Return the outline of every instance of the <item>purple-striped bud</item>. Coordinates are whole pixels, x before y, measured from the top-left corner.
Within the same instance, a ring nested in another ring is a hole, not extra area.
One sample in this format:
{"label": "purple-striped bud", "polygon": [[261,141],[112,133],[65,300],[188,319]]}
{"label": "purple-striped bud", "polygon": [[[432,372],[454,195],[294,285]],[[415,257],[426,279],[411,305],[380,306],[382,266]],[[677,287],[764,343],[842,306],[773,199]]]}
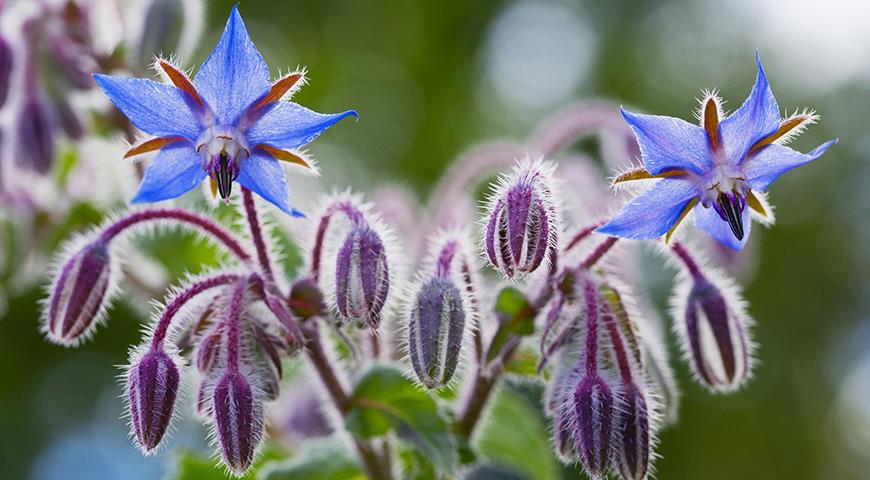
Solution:
{"label": "purple-striped bud", "polygon": [[243,475],[251,465],[263,432],[263,411],[262,404],[246,378],[237,370],[229,369],[218,382],[214,389],[213,400],[213,408],[217,438],[221,446],[221,451],[225,464],[233,474],[239,477]]}
{"label": "purple-striped bud", "polygon": [[335,299],[338,312],[345,319],[367,324],[370,328],[375,329],[379,326],[381,312],[386,302],[390,286],[389,267],[383,242],[380,235],[366,223],[357,223],[351,229],[337,254],[335,286]]}
{"label": "purple-striped bud", "polygon": [[602,377],[598,375],[586,375],[580,381],[576,388],[574,395],[574,409],[576,417],[575,446],[578,455],[588,474],[593,478],[603,478],[611,464],[614,419],[616,411],[614,407],[614,397],[611,389]]}
{"label": "purple-striped bud", "polygon": [[616,422],[615,426],[617,442],[616,449],[616,459],[621,476],[626,480],[641,480],[645,478],[650,466],[651,438],[650,423],[647,402],[641,389],[635,383],[627,383],[622,386],[620,393],[621,404],[616,414]]}
{"label": "purple-striped bud", "polygon": [[19,165],[23,168],[44,174],[51,169],[54,159],[54,142],[53,137],[54,123],[51,110],[44,100],[38,95],[27,95],[17,121],[17,154],[16,159]]}
{"label": "purple-striped bud", "polygon": [[437,276],[425,282],[418,290],[409,315],[410,321],[408,332],[408,350],[413,369],[420,382],[428,389],[445,386],[453,377],[459,364],[466,319],[466,306],[460,290],[449,279]]}
{"label": "purple-striped bud", "polygon": [[104,315],[110,297],[117,284],[116,273],[117,267],[112,263],[107,244],[98,241],[87,244],[58,266],[48,299],[44,305],[43,329],[49,341],[68,346],[75,345],[90,335]]}
{"label": "purple-striped bud", "polygon": [[[573,395],[577,378],[576,371],[568,366],[562,361],[559,365],[548,387],[545,403],[546,412],[553,420],[553,444],[559,460],[566,464],[577,462],[577,453],[575,447],[575,436],[577,419],[574,408]],[[565,360],[564,354],[561,360]]]}
{"label": "purple-striped bud", "polygon": [[140,447],[146,453],[153,451],[160,443],[171,421],[179,386],[179,369],[173,358],[161,349],[152,348],[131,365],[127,378],[127,385],[129,405],[129,413],[133,432]]}
{"label": "purple-striped bud", "polygon": [[4,105],[8,95],[13,65],[13,53],[7,41],[0,35],[0,108]]}
{"label": "purple-striped bud", "polygon": [[747,326],[748,318],[745,317],[739,304],[729,300],[721,289],[705,279],[697,279],[691,287],[685,305],[684,324],[681,330],[685,347],[698,380],[714,391],[732,391],[740,387],[748,378],[751,368],[751,344],[748,337]]}
{"label": "purple-striped bud", "polygon": [[559,224],[553,200],[552,173],[554,167],[551,163],[538,161],[534,162],[526,161],[517,165],[510,174],[501,178],[489,201],[488,209],[488,218],[484,234],[484,246],[487,257],[492,266],[508,277],[530,273],[536,270],[545,260],[549,261],[548,255],[556,246]]}

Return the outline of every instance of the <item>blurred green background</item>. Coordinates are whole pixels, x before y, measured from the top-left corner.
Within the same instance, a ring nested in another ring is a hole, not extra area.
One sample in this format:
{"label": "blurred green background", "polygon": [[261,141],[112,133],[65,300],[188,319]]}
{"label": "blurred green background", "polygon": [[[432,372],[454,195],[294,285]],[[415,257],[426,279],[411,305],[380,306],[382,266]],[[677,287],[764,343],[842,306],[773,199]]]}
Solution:
{"label": "blurred green background", "polygon": [[[770,199],[777,208],[777,227],[754,236],[758,271],[745,285],[759,345],[756,378],[743,390],[731,396],[713,396],[692,382],[671,341],[670,347],[684,396],[679,424],[662,433],[656,477],[666,479],[861,479],[870,467],[870,187],[870,137],[866,120],[870,101],[870,6],[862,0],[816,2],[809,0],[772,2],[703,0],[575,2],[551,0],[487,1],[243,0],[240,7],[250,33],[276,76],[280,67],[307,66],[310,83],[294,99],[320,112],[357,108],[361,121],[337,125],[311,147],[325,174],[310,191],[350,185],[363,192],[384,181],[406,185],[425,199],[438,177],[460,152],[484,140],[526,140],[541,120],[579,99],[605,99],[646,111],[690,119],[702,88],[718,88],[732,110],[743,101],[755,77],[754,53],[759,50],[781,108],[790,110],[812,105],[823,118],[792,145],[805,152],[828,138],[839,137],[841,142],[816,163],[784,176],[773,188]],[[138,342],[143,309],[118,301],[106,328],[77,351],[46,344],[38,330],[39,289],[8,289],[8,307],[0,325],[0,478],[156,478],[173,462],[171,451],[143,459],[127,440],[119,388],[114,379],[130,345]],[[195,57],[183,59],[186,65],[199,65],[217,40],[233,1],[208,1],[206,28]],[[172,439],[173,446],[202,448],[201,430],[185,424]],[[188,251],[164,252],[180,270],[195,263]],[[306,186],[299,187],[294,198],[307,208]]]}

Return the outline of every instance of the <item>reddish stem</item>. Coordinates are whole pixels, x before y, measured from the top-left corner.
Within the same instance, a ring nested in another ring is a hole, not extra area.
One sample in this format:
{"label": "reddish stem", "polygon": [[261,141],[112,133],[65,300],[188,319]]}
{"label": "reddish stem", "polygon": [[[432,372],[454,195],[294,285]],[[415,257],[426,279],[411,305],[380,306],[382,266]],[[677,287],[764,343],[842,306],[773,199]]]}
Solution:
{"label": "reddish stem", "polygon": [[259,263],[265,275],[269,281],[273,280],[273,272],[266,244],[260,224],[253,195],[251,191],[243,187],[242,189],[243,199],[243,203],[252,239],[256,250]]}
{"label": "reddish stem", "polygon": [[618,241],[618,237],[609,237],[595,248],[595,249],[580,265],[581,268],[587,270],[596,264],[613,246]]}
{"label": "reddish stem", "polygon": [[571,250],[583,240],[591,234],[604,223],[599,221],[591,225],[585,227],[576,232],[567,245],[564,249],[565,253]]}
{"label": "reddish stem", "polygon": [[195,282],[186,289],[178,293],[167,305],[163,312],[153,333],[152,340],[152,349],[157,349],[161,348],[167,334],[170,325],[174,317],[183,306],[194,297],[207,290],[234,282],[239,280],[241,276],[234,274],[223,274],[208,278]]}
{"label": "reddish stem", "polygon": [[588,376],[593,376],[597,375],[598,348],[598,325],[599,319],[598,290],[596,285],[589,278],[582,278],[586,318],[585,361],[586,372]]}
{"label": "reddish stem", "polygon": [[231,297],[226,320],[228,326],[227,337],[227,361],[228,369],[237,373],[239,366],[239,351],[241,347],[239,337],[239,332],[241,320],[242,307],[244,296],[249,284],[249,278],[243,278],[238,280]]}
{"label": "reddish stem", "polygon": [[702,272],[701,269],[686,247],[681,243],[675,241],[672,245],[672,250],[685,266],[689,274],[698,282],[705,282],[706,278]]}
{"label": "reddish stem", "polygon": [[208,218],[182,209],[149,209],[132,213],[120,218],[103,231],[98,240],[105,243],[109,242],[119,234],[127,229],[140,223],[149,221],[172,220],[191,225],[199,231],[203,231],[222,244],[242,261],[246,262],[250,261],[250,256],[236,240],[230,232]]}

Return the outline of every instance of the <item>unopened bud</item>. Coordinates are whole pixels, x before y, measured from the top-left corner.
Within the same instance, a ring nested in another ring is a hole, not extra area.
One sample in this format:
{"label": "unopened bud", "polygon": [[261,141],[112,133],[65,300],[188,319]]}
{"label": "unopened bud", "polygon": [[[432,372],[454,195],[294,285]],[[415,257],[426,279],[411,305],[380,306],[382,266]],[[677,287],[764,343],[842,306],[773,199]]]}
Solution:
{"label": "unopened bud", "polygon": [[620,391],[621,404],[616,415],[616,437],[618,441],[616,448],[616,456],[619,472],[624,480],[641,480],[645,478],[650,465],[651,436],[649,416],[647,403],[643,393],[635,383],[626,383]]}
{"label": "unopened bud", "polygon": [[440,277],[434,277],[421,286],[411,307],[408,345],[412,367],[419,381],[427,388],[435,388],[445,385],[452,379],[459,363],[466,318],[466,307],[460,291],[450,280]]}
{"label": "unopened bud", "polygon": [[196,351],[196,366],[198,371],[205,374],[211,373],[218,364],[223,343],[223,324],[217,324],[199,341]]}
{"label": "unopened bud", "polygon": [[7,41],[0,35],[0,108],[4,105],[8,95],[12,73],[13,61],[13,53]]}
{"label": "unopened bud", "polygon": [[38,95],[28,95],[23,104],[17,123],[17,162],[23,168],[44,174],[50,170],[53,164],[54,158],[53,121],[51,110],[44,100]]}
{"label": "unopened bud", "polygon": [[748,378],[751,366],[751,346],[747,331],[747,320],[738,310],[740,305],[731,305],[722,290],[708,281],[696,280],[689,292],[685,310],[685,323],[682,331],[686,349],[697,377],[702,383],[715,391],[732,391],[740,387]]}
{"label": "unopened bud", "polygon": [[577,386],[574,396],[574,408],[576,417],[575,448],[582,463],[588,474],[593,478],[603,478],[611,464],[613,430],[615,411],[612,390],[600,375],[587,375],[582,378]]}
{"label": "unopened bud", "polygon": [[172,418],[179,385],[179,370],[174,360],[163,349],[150,349],[130,366],[127,379],[129,411],[133,432],[140,447],[147,453],[153,451],[158,445],[166,432]]}
{"label": "unopened bud", "polygon": [[367,324],[371,328],[375,329],[379,326],[381,311],[385,304],[390,286],[389,268],[382,239],[378,233],[365,223],[354,225],[338,252],[337,257],[335,288],[335,297],[337,309],[340,315],[346,319]]}
{"label": "unopened bud", "polygon": [[62,345],[74,345],[91,334],[103,316],[111,293],[116,284],[116,267],[112,264],[107,244],[97,241],[88,244],[76,252],[67,260],[60,264],[44,310],[43,328],[49,340]]}
{"label": "unopened bud", "polygon": [[229,369],[218,382],[214,389],[213,406],[217,438],[221,446],[222,456],[226,465],[232,473],[238,477],[242,476],[251,465],[263,432],[263,410],[261,401],[256,395],[247,379],[238,371]]}
{"label": "unopened bud", "polygon": [[304,277],[294,282],[291,288],[288,304],[293,313],[304,320],[312,317],[325,315],[326,307],[322,292],[315,281],[308,277]]}
{"label": "unopened bud", "polygon": [[527,162],[517,165],[510,175],[503,177],[490,200],[484,242],[486,254],[492,266],[508,277],[533,272],[540,266],[555,247],[559,225],[552,197],[553,191],[551,180],[553,165],[547,162]]}

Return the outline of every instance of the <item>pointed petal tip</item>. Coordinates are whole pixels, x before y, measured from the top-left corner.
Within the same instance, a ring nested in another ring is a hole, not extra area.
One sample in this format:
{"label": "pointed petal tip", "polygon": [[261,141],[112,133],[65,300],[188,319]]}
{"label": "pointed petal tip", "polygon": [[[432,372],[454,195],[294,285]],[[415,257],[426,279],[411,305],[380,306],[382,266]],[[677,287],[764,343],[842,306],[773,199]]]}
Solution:
{"label": "pointed petal tip", "polygon": [[294,208],[290,213],[294,218],[306,218],[306,214]]}

